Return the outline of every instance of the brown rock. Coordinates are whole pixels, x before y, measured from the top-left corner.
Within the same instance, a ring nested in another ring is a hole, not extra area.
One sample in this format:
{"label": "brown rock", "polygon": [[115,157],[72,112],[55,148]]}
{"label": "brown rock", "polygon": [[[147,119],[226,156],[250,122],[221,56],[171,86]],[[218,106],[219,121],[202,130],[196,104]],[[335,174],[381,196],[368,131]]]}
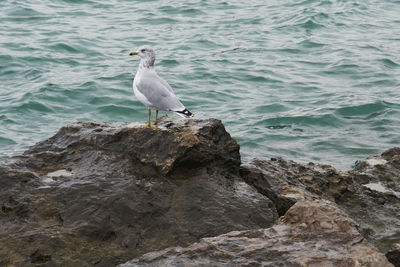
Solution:
{"label": "brown rock", "polygon": [[299,201],[289,209],[285,216],[281,218],[278,224],[270,228],[244,231],[236,231],[215,237],[203,239],[199,242],[185,248],[178,247],[170,248],[157,252],[148,253],[139,258],[120,265],[122,267],[147,266],[365,266],[378,267],[393,266],[387,260],[385,256],[372,246],[358,232],[351,222],[337,212],[331,204],[320,201]]}
{"label": "brown rock", "polygon": [[366,238],[383,252],[388,251],[393,244],[399,242],[400,216],[400,148],[394,148],[384,152],[381,156],[369,157],[365,161],[359,162],[356,169],[348,172],[339,171],[330,166],[310,163],[305,165],[279,158],[269,160],[255,159],[249,164],[243,165],[241,171],[242,176],[246,182],[254,186],[260,192],[273,201],[278,210],[278,214],[282,216],[293,204],[300,200],[326,199],[332,201],[352,219],[356,222],[359,230]]}
{"label": "brown rock", "polygon": [[203,237],[214,236],[234,230],[252,229],[271,226],[278,218],[275,208],[271,201],[243,181],[239,174],[240,162],[239,145],[231,138],[219,120],[175,120],[164,116],[157,127],[145,128],[138,125],[110,126],[93,122],[71,124],[62,128],[56,135],[35,145],[21,156],[14,157],[0,167],[0,266],[14,265],[23,266],[38,264],[45,266],[112,266],[149,252],[172,246],[184,246],[197,241]]}

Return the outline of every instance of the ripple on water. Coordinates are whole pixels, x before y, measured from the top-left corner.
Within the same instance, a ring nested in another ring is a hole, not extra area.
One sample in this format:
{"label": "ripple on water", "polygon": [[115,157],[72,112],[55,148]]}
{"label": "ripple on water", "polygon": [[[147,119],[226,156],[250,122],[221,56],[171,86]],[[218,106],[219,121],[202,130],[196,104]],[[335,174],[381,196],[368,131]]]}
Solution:
{"label": "ripple on water", "polygon": [[31,100],[29,101],[24,103],[18,106],[14,107],[15,111],[18,112],[23,112],[21,113],[28,111],[32,112],[45,113],[53,113],[54,111],[50,106],[43,102],[38,100]]}
{"label": "ripple on water", "polygon": [[166,14],[171,15],[191,16],[195,16],[207,14],[204,12],[200,9],[195,8],[191,8],[185,5],[183,6],[178,7],[170,5],[165,5],[167,6],[162,6],[158,8],[158,10]]}
{"label": "ripple on water", "polygon": [[358,105],[349,106],[340,108],[335,111],[335,114],[341,117],[346,118],[366,118],[366,119],[370,118],[375,117],[384,113],[388,108],[388,106],[382,101],[377,101],[379,102],[369,103]]}
{"label": "ripple on water", "polygon": [[45,14],[31,8],[23,7],[16,7],[7,13],[7,16],[3,17],[4,20],[12,22],[24,22],[24,23],[44,21],[49,20],[51,17]]}
{"label": "ripple on water", "polygon": [[323,25],[315,22],[311,19],[308,19],[306,22],[299,25],[300,26],[305,29],[308,30],[310,30],[322,28],[324,27]]}
{"label": "ripple on water", "polygon": [[36,69],[28,69],[30,70],[26,70],[22,72],[21,71],[22,76],[30,80],[31,81],[37,80],[37,79],[41,78],[43,73],[42,70]]}
{"label": "ripple on water", "polygon": [[0,146],[3,146],[14,145],[18,143],[16,142],[15,141],[11,139],[0,135]]}
{"label": "ripple on water", "polygon": [[171,24],[175,24],[179,22],[179,20],[168,17],[153,17],[151,18],[144,18],[139,22],[140,24],[149,25],[160,25],[167,24],[165,25]]}
{"label": "ripple on water", "polygon": [[391,68],[398,68],[400,65],[392,60],[387,58],[382,59],[378,60],[386,67]]}
{"label": "ripple on water", "polygon": [[264,119],[259,121],[254,124],[260,126],[262,125],[267,127],[279,125],[291,125],[308,127],[310,126],[327,127],[338,126],[341,124],[341,120],[333,114],[326,114],[322,115],[311,115],[305,116],[307,115],[299,116],[282,116]]}
{"label": "ripple on water", "polygon": [[49,49],[52,50],[59,52],[79,53],[80,53],[80,51],[72,46],[64,43],[56,43],[58,44],[53,44],[49,46]]}
{"label": "ripple on water", "polygon": [[177,60],[171,59],[163,59],[165,60],[161,60],[159,64],[162,66],[174,67],[175,66],[179,65],[179,62]]}
{"label": "ripple on water", "polygon": [[263,105],[255,107],[252,112],[264,114],[267,113],[273,113],[289,111],[291,109],[287,106],[282,104],[276,103],[273,104]]}
{"label": "ripple on water", "polygon": [[97,110],[103,113],[107,113],[109,115],[114,115],[123,114],[132,113],[136,110],[133,108],[128,106],[124,106],[112,105],[108,104],[110,105],[104,105],[100,107],[97,108]]}
{"label": "ripple on water", "polygon": [[305,48],[319,48],[325,46],[325,44],[309,40],[310,39],[307,39],[302,41],[297,45],[299,45]]}

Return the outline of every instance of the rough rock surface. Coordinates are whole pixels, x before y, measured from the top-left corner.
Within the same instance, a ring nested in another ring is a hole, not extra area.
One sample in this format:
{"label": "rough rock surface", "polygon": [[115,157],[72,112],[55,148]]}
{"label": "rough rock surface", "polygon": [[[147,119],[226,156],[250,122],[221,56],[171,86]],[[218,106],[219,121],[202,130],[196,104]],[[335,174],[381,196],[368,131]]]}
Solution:
{"label": "rough rock surface", "polygon": [[386,254],[387,259],[396,267],[400,267],[400,243],[396,243]]}
{"label": "rough rock surface", "polygon": [[177,247],[149,253],[119,266],[122,267],[147,266],[372,266],[381,267],[392,266],[382,254],[362,237],[350,221],[338,213],[328,204],[321,201],[298,201],[280,220],[278,224],[268,229],[262,229],[243,231],[236,231],[215,237],[203,239],[199,242],[185,248]]}
{"label": "rough rock surface", "polygon": [[0,266],[23,266],[37,264],[44,266],[112,266],[149,252],[172,246],[186,246],[204,237],[214,236],[231,231],[269,227],[279,218],[272,202],[243,181],[239,174],[240,162],[239,145],[229,135],[219,120],[175,120],[165,117],[160,120],[158,127],[146,128],[137,125],[111,126],[92,122],[72,124],[62,128],[56,135],[34,146],[22,155],[12,158],[0,166]]}
{"label": "rough rock surface", "polygon": [[358,224],[358,228],[363,235],[383,252],[388,251],[393,244],[400,241],[400,148],[395,147],[384,152],[379,156],[369,157],[365,161],[359,162],[354,170],[347,172],[341,172],[328,165],[320,165],[311,163],[304,165],[278,158],[274,158],[270,160],[255,159],[249,164],[243,165],[241,170],[242,176],[248,183],[253,185],[261,193],[269,197],[276,205],[279,215],[283,215],[297,201],[305,199],[326,199],[333,202]]}

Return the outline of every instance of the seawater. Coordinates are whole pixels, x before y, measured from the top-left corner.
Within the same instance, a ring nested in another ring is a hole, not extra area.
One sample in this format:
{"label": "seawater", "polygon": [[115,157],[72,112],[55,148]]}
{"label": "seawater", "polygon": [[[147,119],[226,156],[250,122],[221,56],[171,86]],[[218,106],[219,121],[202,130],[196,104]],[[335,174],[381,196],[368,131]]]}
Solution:
{"label": "seawater", "polygon": [[354,161],[398,145],[400,140],[400,1],[391,0],[271,1],[106,1],[95,0],[21,1],[1,0],[0,5],[0,160],[21,153],[31,145],[54,134],[61,126],[78,121],[94,121],[119,124],[146,120],[147,109],[133,96],[132,82],[139,60],[127,54],[143,44],[153,45],[157,53],[156,67],[159,74],[168,81],[187,108],[200,119],[213,118],[221,119],[230,133],[240,143],[243,161],[247,162],[254,157],[282,157],[302,162],[312,161],[331,164],[342,169],[349,169]]}

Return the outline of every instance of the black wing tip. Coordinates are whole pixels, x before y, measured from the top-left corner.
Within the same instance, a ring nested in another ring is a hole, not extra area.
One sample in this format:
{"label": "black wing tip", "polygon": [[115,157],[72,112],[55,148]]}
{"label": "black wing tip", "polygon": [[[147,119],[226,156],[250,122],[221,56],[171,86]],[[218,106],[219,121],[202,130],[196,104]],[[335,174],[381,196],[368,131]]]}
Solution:
{"label": "black wing tip", "polygon": [[175,111],[178,113],[188,118],[191,117],[193,117],[193,114],[187,109],[182,110],[184,111]]}

